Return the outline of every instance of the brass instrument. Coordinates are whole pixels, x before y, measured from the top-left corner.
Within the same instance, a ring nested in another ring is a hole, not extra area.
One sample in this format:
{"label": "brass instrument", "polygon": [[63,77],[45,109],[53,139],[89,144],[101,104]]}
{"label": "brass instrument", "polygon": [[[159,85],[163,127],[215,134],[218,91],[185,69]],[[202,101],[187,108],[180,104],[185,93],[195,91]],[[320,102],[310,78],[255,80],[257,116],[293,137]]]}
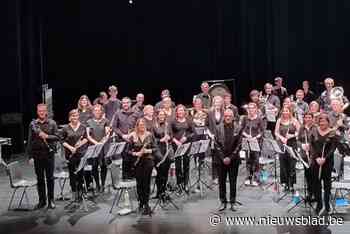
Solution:
{"label": "brass instrument", "polygon": [[333,87],[330,92],[329,97],[331,100],[334,99],[342,100],[344,94],[344,90],[343,87],[337,86],[335,87]]}

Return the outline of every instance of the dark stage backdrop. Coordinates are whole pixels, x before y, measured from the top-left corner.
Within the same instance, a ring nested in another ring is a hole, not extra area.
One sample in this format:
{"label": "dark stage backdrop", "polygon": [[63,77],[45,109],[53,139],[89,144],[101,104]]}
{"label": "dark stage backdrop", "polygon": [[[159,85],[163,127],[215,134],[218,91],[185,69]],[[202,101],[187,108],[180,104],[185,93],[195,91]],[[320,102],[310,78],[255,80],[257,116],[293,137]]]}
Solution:
{"label": "dark stage backdrop", "polygon": [[281,75],[286,78],[286,85],[290,91],[294,92],[304,78],[313,81],[314,90],[321,88],[317,83],[327,76],[332,76],[349,91],[349,84],[347,77],[350,73],[348,62],[350,29],[347,24],[350,20],[350,0],[309,0],[305,1],[285,0],[217,0],[213,1],[197,0],[134,0],[134,4],[130,5],[127,0],[82,0],[78,1],[50,0],[10,0],[1,2],[1,15],[5,24],[3,37],[1,37],[1,56],[3,63],[1,88],[2,112],[24,112],[27,120],[33,116],[35,104],[40,100],[40,85],[44,82],[54,89],[54,108],[57,120],[65,121],[67,111],[74,107],[80,94],[88,94],[92,100],[100,90],[104,90],[111,84],[118,85],[121,97],[127,95],[133,97],[138,92],[145,92],[147,102],[155,102],[159,97],[160,89],[169,88],[176,102],[190,103],[193,94],[198,92],[201,80],[236,78],[238,102],[244,102],[250,89],[259,88],[267,81],[272,81],[274,76]]}

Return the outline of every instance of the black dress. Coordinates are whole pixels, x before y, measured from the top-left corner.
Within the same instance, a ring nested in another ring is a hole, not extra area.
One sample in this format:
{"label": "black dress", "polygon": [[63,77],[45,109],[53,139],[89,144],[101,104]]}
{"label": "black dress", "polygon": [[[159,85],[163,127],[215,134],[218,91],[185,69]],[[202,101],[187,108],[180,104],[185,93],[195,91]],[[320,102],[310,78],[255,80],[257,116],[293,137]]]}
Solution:
{"label": "black dress", "polygon": [[[193,122],[188,119],[187,118],[185,122],[180,122],[176,119],[175,119],[170,122],[170,128],[174,138],[178,140],[180,140],[183,136],[187,138],[187,142],[188,141],[192,138],[194,132],[194,128],[192,123]],[[190,158],[186,153],[184,156],[176,158],[175,160],[177,184],[178,186],[182,186],[186,189],[189,179],[189,170]],[[174,145],[174,150],[178,148]]]}

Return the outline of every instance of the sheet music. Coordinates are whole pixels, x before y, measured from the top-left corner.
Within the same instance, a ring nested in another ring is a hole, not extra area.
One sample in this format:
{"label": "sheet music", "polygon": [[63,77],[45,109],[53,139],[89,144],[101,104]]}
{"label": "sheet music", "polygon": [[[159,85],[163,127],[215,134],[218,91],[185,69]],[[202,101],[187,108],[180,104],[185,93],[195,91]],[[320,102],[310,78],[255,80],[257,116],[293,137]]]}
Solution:
{"label": "sheet music", "polygon": [[201,141],[194,141],[196,142],[192,142],[190,150],[189,155],[193,155],[198,154],[199,151],[201,146]]}
{"label": "sheet music", "polygon": [[242,141],[242,150],[248,151],[249,150],[250,150],[247,138],[243,138]]}
{"label": "sheet music", "polygon": [[268,122],[276,122],[276,118],[275,113],[273,110],[266,110],[266,117]]}
{"label": "sheet music", "polygon": [[270,139],[272,140],[269,140],[269,141],[271,144],[273,148],[276,153],[282,154],[283,152],[280,147],[278,143],[274,140]]}
{"label": "sheet music", "polygon": [[175,153],[175,157],[182,156],[187,152],[191,144],[192,143],[185,143],[187,144],[183,144],[178,147]]}
{"label": "sheet music", "polygon": [[210,140],[209,139],[207,140],[201,140],[201,146],[199,150],[199,153],[205,153],[208,149],[210,144]]}
{"label": "sheet music", "polygon": [[118,143],[111,143],[108,151],[106,155],[105,156],[106,158],[111,157],[114,155],[115,155],[115,153],[118,147]]}
{"label": "sheet music", "polygon": [[248,140],[249,146],[251,151],[258,152],[260,152],[260,147],[257,139],[255,138],[249,138]]}

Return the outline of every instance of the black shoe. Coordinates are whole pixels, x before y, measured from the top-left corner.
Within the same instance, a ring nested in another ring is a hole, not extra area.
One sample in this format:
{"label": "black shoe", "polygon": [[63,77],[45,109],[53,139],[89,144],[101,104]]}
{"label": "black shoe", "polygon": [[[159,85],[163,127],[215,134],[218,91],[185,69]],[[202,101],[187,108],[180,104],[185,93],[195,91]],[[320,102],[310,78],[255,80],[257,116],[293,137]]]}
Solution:
{"label": "black shoe", "polygon": [[161,195],[157,194],[154,196],[150,198],[153,199],[159,199],[161,197],[159,196]]}
{"label": "black shoe", "polygon": [[44,208],[46,205],[46,203],[44,202],[40,202],[36,205],[35,206],[34,208],[35,210]]}
{"label": "black shoe", "polygon": [[140,203],[139,202],[138,212],[141,213],[142,213],[144,209],[144,205]]}
{"label": "black shoe", "polygon": [[151,216],[152,212],[151,209],[148,204],[146,204],[144,209],[142,213],[142,215],[147,215]]}
{"label": "black shoe", "polygon": [[55,202],[54,204],[53,200],[50,200],[48,204],[48,208],[51,209],[55,209],[56,207]]}
{"label": "black shoe", "polygon": [[227,204],[225,203],[221,203],[220,207],[219,207],[218,211],[223,211],[227,208]]}
{"label": "black shoe", "polygon": [[322,206],[317,205],[316,209],[315,210],[316,215],[320,215],[320,211],[322,210]]}
{"label": "black shoe", "polygon": [[233,203],[231,203],[231,205],[230,210],[234,212],[237,211]]}
{"label": "black shoe", "polygon": [[99,191],[99,193],[103,194],[105,190],[105,187],[103,186],[101,187],[100,187],[98,191]]}

